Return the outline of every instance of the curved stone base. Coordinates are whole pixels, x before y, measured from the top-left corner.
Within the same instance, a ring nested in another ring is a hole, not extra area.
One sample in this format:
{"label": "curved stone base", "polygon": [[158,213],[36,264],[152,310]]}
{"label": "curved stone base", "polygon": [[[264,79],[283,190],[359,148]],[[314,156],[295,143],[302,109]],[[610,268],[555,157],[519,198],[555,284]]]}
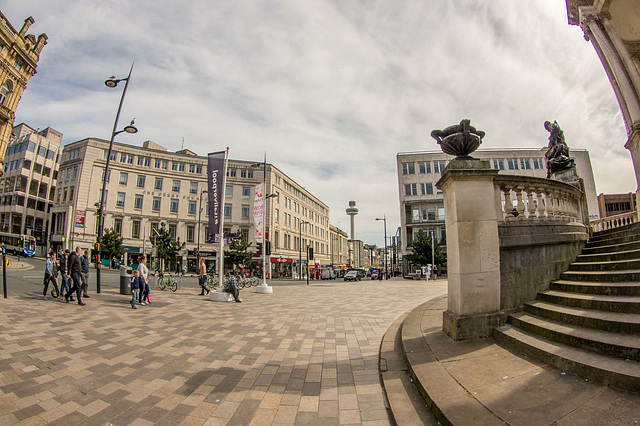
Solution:
{"label": "curved stone base", "polygon": [[216,291],[215,292],[211,292],[209,295],[209,299],[210,301],[221,302],[229,302],[233,300],[231,294],[226,292],[222,292]]}
{"label": "curved stone base", "polygon": [[273,288],[272,286],[264,285],[258,285],[256,289],[256,293],[265,294],[272,294],[273,292]]}

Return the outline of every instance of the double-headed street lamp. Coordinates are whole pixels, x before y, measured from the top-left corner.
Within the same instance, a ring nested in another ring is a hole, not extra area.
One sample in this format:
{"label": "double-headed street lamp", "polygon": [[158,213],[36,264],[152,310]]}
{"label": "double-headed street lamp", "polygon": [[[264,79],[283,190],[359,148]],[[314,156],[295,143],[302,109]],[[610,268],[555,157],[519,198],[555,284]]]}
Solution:
{"label": "double-headed street lamp", "polygon": [[375,218],[376,221],[383,220],[384,222],[384,256],[385,272],[385,276],[387,280],[389,279],[388,272],[387,251],[387,234],[386,229],[387,231],[386,222],[386,214],[381,218]]}
{"label": "double-headed street lamp", "polygon": [[201,224],[202,202],[202,198],[203,194],[207,193],[208,195],[208,190],[202,190],[202,191],[200,195],[199,207],[198,224],[198,230],[197,251],[197,269],[199,273],[200,261],[200,244]]}
{"label": "double-headed street lamp", "polygon": [[310,222],[306,221],[299,221],[299,239],[298,243],[299,247],[299,281],[302,280],[302,262],[301,264],[302,259],[301,254],[302,242],[301,238],[302,234],[302,225],[310,224]]}
{"label": "double-headed street lamp", "polygon": [[108,178],[109,168],[113,147],[114,140],[115,136],[123,132],[133,134],[139,131],[134,125],[134,120],[128,125],[121,130],[117,131],[118,122],[122,107],[134,64],[133,63],[127,77],[122,79],[117,79],[113,76],[109,77],[105,82],[106,86],[112,88],[116,87],[120,81],[125,81],[125,85],[123,90],[112,131],[106,163],[104,171],[102,188],[98,210],[98,222],[97,245],[98,256],[96,266],[97,293],[101,293],[101,282],[100,271],[101,253],[102,247],[101,242],[104,230],[104,214],[106,186]]}
{"label": "double-headed street lamp", "polygon": [[273,292],[272,288],[266,284],[266,272],[267,266],[266,257],[267,248],[269,244],[266,235],[266,230],[267,218],[266,214],[268,210],[267,205],[267,200],[270,198],[277,197],[279,194],[267,194],[266,181],[266,169],[267,165],[266,160],[266,152],[263,163],[255,163],[251,165],[252,168],[263,167],[263,189],[264,193],[263,218],[262,217],[263,227],[262,264],[262,283],[257,287],[256,292],[268,294]]}

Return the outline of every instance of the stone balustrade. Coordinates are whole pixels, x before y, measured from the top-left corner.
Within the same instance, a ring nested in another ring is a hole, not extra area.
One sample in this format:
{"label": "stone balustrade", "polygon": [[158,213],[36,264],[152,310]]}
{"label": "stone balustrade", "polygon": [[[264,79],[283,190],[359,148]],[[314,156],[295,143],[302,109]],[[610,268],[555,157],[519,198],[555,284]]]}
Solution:
{"label": "stone balustrade", "polygon": [[638,215],[636,211],[603,218],[591,222],[591,227],[593,232],[596,232],[611,229],[618,228],[618,227],[638,222]]}
{"label": "stone balustrade", "polygon": [[498,175],[494,181],[494,185],[496,189],[496,207],[498,211],[498,218],[502,218],[502,222],[523,221],[538,221],[571,222],[585,223],[584,204],[582,191],[573,185],[548,179],[522,176]]}

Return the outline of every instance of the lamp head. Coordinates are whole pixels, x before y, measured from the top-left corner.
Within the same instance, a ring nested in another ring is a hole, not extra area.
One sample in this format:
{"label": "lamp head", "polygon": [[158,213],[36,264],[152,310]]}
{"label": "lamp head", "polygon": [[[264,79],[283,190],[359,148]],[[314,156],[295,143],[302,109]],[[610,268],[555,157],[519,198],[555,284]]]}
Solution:
{"label": "lamp head", "polygon": [[117,86],[117,84],[122,80],[116,79],[116,77],[115,76],[111,76],[105,81],[105,85],[108,87],[112,88]]}
{"label": "lamp head", "polygon": [[135,119],[133,119],[129,125],[124,127],[124,131],[131,134],[134,134],[138,132],[138,129],[134,126],[135,122]]}

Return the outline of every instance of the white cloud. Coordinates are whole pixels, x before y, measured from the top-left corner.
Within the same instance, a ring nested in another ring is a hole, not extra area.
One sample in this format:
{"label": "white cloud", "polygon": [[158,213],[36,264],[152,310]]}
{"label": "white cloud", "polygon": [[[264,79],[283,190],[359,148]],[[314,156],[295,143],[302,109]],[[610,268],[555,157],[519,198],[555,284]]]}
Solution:
{"label": "white cloud", "polygon": [[38,127],[51,126],[64,133],[66,143],[89,136],[108,137],[120,94],[103,86],[104,78],[112,74],[125,76],[133,59],[136,63],[120,123],[135,117],[141,133],[121,137],[122,142],[139,143],[149,138],[172,149],[179,149],[184,136],[186,146],[201,154],[230,145],[232,158],[260,161],[265,151],[270,161],[325,202],[331,208],[331,222],[348,231],[349,220],[344,211],[350,199],[357,201],[360,212],[356,219],[359,238],[380,245],[382,225],[373,219],[386,213],[390,235],[400,223],[395,160],[396,152],[438,149],[428,133],[468,118],[487,134],[483,147],[543,147],[548,139],[542,124],[546,119],[558,120],[571,147],[589,149],[599,192],[629,192],[636,186],[629,154],[624,149],[626,136],[613,91],[592,46],[583,40],[580,28],[568,26],[564,3],[551,0],[524,3],[501,0],[454,1],[444,0],[394,2],[376,1],[285,0],[265,2],[238,0],[233,2],[113,1],[70,2],[64,7],[47,0],[11,2],[1,9],[17,28],[29,14],[37,20],[30,32],[45,32],[50,36],[35,77],[30,82],[17,112],[17,119]]}

